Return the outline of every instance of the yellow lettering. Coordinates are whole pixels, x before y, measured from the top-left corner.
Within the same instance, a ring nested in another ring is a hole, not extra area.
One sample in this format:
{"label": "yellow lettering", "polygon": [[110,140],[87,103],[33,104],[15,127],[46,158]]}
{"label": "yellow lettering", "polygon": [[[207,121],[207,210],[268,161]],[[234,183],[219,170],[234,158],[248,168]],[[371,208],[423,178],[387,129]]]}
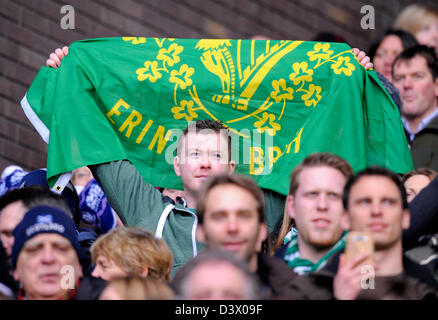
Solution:
{"label": "yellow lettering", "polygon": [[[273,147],[269,147],[269,168],[272,168],[274,163],[280,158],[281,154],[281,150],[279,147],[275,146]],[[275,157],[274,155],[275,152]]]}
{"label": "yellow lettering", "polygon": [[[263,172],[264,168],[263,158],[264,154],[263,149],[259,147],[250,147],[250,174],[257,175],[259,175]],[[257,170],[255,170],[255,163],[259,164]],[[257,153],[257,157],[253,156],[256,151]]]}
{"label": "yellow lettering", "polygon": [[153,123],[154,122],[150,119],[145,126],[137,139],[136,142],[138,144],[142,141],[145,135],[149,129],[150,127]]}
{"label": "yellow lettering", "polygon": [[[142,119],[142,115],[138,112],[135,110],[134,109],[119,129],[120,133],[124,131],[127,126],[128,128],[126,132],[125,135],[128,138],[130,138],[130,136],[134,127],[138,125],[141,121]],[[131,121],[135,118],[133,117],[137,118],[133,121]]]}
{"label": "yellow lettering", "polygon": [[130,107],[124,100],[120,98],[119,100],[113,107],[106,115],[112,124],[115,124],[114,120],[110,117],[114,114],[115,114],[118,116],[120,116],[121,112],[117,110],[122,106],[126,109],[129,109]]}
{"label": "yellow lettering", "polygon": [[294,153],[298,153],[300,148],[300,142],[301,136],[303,129],[302,127],[301,129],[297,135],[292,142],[289,143],[287,149],[286,153],[289,154],[290,152],[291,147],[294,142],[295,142],[295,144]]}
{"label": "yellow lettering", "polygon": [[155,134],[153,139],[148,148],[150,150],[152,150],[158,139],[157,152],[159,154],[161,154],[167,142],[171,135],[172,131],[173,130],[169,130],[164,138],[163,138],[165,130],[165,128],[164,127],[160,125],[157,130]]}

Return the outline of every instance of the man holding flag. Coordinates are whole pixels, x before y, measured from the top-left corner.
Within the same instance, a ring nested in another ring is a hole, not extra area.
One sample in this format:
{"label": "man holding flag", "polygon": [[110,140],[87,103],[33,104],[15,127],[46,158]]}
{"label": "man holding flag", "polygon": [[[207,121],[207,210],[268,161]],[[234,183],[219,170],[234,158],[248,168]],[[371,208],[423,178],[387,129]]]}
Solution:
{"label": "man holding flag", "polygon": [[[326,70],[349,77],[359,64],[345,55],[350,54],[346,50],[337,54],[323,44],[283,41],[256,43],[243,40],[199,40],[194,48],[202,52],[201,60],[205,68],[198,72],[202,76],[206,69],[220,80],[221,95],[216,94],[209,101],[202,95],[209,95],[208,89],[196,88],[194,81],[194,69],[185,63],[179,68],[174,67],[185,57],[179,54],[192,44],[193,40],[122,38],[127,42],[132,41],[131,51],[134,55],[147,40],[159,48],[155,61],[147,60],[142,68],[134,70],[137,81],[150,83],[150,92],[137,85],[127,87],[135,87],[132,101],[142,102],[128,103],[113,91],[125,84],[109,83],[111,73],[117,81],[128,68],[117,64],[122,58],[118,52],[103,50],[113,39],[86,40],[71,51],[64,70],[45,70],[37,78],[22,103],[27,115],[35,115],[41,122],[31,120],[47,143],[50,130],[48,165],[48,177],[52,179],[57,175],[83,165],[90,165],[111,203],[125,224],[143,227],[155,231],[156,236],[163,237],[172,249],[174,256],[173,273],[203,247],[196,240],[197,217],[193,209],[196,205],[194,195],[204,179],[211,175],[235,171],[235,163],[231,155],[231,142],[230,131],[245,139],[252,136],[234,124],[252,118],[258,120],[253,124],[258,134],[265,133],[265,138],[275,138],[274,144],[280,144],[284,149],[271,144],[265,149],[259,146],[249,148],[251,154],[249,166],[242,166],[241,171],[255,175],[260,187],[287,194],[288,179],[281,178],[303,157],[331,141],[325,148],[336,146],[334,151],[343,154],[339,147],[347,135],[349,140],[359,136],[363,142],[351,144],[355,158],[350,155],[344,157],[353,162],[353,167],[363,167],[369,162],[383,162],[399,172],[408,171],[412,165],[397,130],[402,128],[397,109],[392,105],[377,105],[390,110],[357,110],[352,106],[335,105],[337,117],[341,117],[340,108],[361,116],[366,112],[366,128],[351,125],[357,132],[347,134],[343,126],[335,128],[315,119],[300,128],[296,123],[303,123],[289,106],[302,108],[308,118],[312,117],[318,103],[327,107],[332,103],[320,93],[324,86],[313,85],[314,70],[329,62],[332,67],[321,68],[322,81],[327,88],[334,87]],[[181,188],[180,182],[170,178],[169,167],[160,156],[172,134],[163,125],[158,127],[147,149],[152,151],[156,145],[157,151],[149,156],[142,156],[146,148],[138,148],[144,142],[162,107],[174,103],[175,107],[171,108],[173,118],[166,118],[166,123],[177,128],[199,117],[201,111],[214,120],[198,120],[187,127],[179,137],[175,147],[177,154],[173,160],[174,173],[181,178],[187,203],[163,203],[161,195],[153,186]],[[282,70],[274,64],[300,46],[313,47],[314,51],[301,54],[314,62],[313,71],[307,62],[294,63],[289,78],[295,87],[280,78]],[[268,226],[270,232],[283,214],[284,198],[267,191],[266,195]],[[395,127],[391,146],[373,145],[383,140],[373,130],[379,121],[380,112],[387,116],[388,111],[394,118],[387,130]],[[269,87],[260,85],[270,72],[280,76],[271,82],[273,90],[260,106],[254,106],[258,98]],[[303,134],[303,129],[307,124],[310,132],[316,122],[327,132],[312,147],[310,134]],[[78,125],[83,135],[74,135],[68,121],[58,122],[69,117],[70,108],[76,108]],[[53,96],[39,94],[62,83],[72,84],[68,97],[52,90]],[[279,123],[282,117],[297,129],[296,137],[284,135]],[[145,121],[145,114],[137,111],[140,104],[158,98],[158,104],[150,103],[147,112],[155,116],[154,120]],[[219,121],[216,109],[224,105],[233,107],[227,111],[234,116],[225,121]],[[94,119],[91,127],[91,108],[110,107]],[[355,50],[362,64],[369,68],[369,60],[364,53]],[[390,104],[389,96],[379,87],[374,93]],[[241,60],[246,49],[251,53],[246,70],[241,68],[246,62]],[[97,52],[108,54],[114,63],[110,67]],[[355,98],[367,100],[373,94],[351,93]],[[269,166],[257,159],[257,153],[267,155]],[[168,85],[160,82],[168,76],[169,83],[176,85],[165,93]],[[399,158],[396,165],[390,157],[390,152],[396,152]],[[52,53],[47,65],[59,65]],[[201,79],[216,90],[216,84],[207,82],[209,73]],[[61,60],[66,50],[57,50],[55,54]],[[323,119],[330,116],[325,111],[316,114]],[[52,156],[56,149],[65,151],[63,155]],[[131,149],[119,147],[123,143],[131,144]],[[368,151],[355,152],[358,145]],[[285,158],[292,151],[296,158]],[[97,134],[106,130],[108,137]],[[99,68],[94,69],[93,63],[100,63]],[[76,83],[83,85],[80,89],[75,88]],[[399,144],[398,150],[389,150]],[[238,84],[243,89],[237,93]],[[237,57],[232,55],[236,47]],[[93,147],[84,146],[85,141]]]}

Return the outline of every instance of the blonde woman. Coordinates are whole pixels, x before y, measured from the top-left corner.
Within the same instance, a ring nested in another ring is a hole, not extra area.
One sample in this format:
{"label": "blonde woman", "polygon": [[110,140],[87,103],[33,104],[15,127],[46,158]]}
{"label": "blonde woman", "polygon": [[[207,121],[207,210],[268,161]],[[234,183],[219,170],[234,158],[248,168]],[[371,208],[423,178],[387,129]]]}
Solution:
{"label": "blonde woman", "polygon": [[415,3],[403,9],[398,16],[393,26],[396,29],[400,29],[409,32],[414,35],[418,42],[421,44],[433,47],[438,55],[438,12],[437,10],[421,4]]}
{"label": "blonde woman", "polygon": [[91,251],[92,259],[95,264],[95,268],[92,274],[95,277],[99,277],[107,281],[119,277],[125,277],[131,275],[135,275],[162,280],[169,281],[173,258],[170,249],[164,240],[156,238],[151,232],[139,228],[129,227],[118,227],[110,231],[96,240],[91,247]]}

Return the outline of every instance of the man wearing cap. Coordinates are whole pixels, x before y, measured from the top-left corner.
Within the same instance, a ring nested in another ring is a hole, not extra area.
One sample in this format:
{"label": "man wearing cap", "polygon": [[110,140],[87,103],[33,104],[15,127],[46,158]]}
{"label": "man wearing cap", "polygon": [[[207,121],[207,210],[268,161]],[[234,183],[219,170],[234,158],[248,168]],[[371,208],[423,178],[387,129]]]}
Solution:
{"label": "man wearing cap", "polygon": [[69,299],[75,298],[78,285],[83,274],[79,260],[82,254],[82,250],[77,239],[77,230],[71,218],[61,210],[50,206],[39,206],[33,208],[25,214],[22,220],[13,231],[15,239],[12,250],[12,266],[14,279],[21,282],[21,287],[17,299],[42,300]]}

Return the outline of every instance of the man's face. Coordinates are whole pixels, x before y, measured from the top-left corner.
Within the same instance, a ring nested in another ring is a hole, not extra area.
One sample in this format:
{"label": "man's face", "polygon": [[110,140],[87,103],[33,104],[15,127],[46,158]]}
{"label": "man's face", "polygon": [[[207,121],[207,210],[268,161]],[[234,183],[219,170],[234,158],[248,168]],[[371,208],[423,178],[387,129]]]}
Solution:
{"label": "man's face", "polygon": [[111,260],[102,255],[98,255],[95,263],[96,265],[92,273],[92,276],[97,277],[99,277],[106,281],[119,277],[124,277],[128,274],[125,271]]}
{"label": "man's face", "polygon": [[239,269],[227,262],[209,262],[197,266],[192,272],[188,280],[187,287],[187,291],[185,299],[206,300],[229,300],[250,299],[248,291],[247,277]]}
{"label": "man's face", "polygon": [[259,222],[256,200],[251,193],[240,187],[230,184],[217,185],[209,191],[206,200],[203,224],[198,226],[198,236],[200,241],[206,241],[209,247],[217,247],[235,253],[238,257],[247,261],[254,257],[261,244],[267,235],[266,225]]}
{"label": "man's face", "polygon": [[406,189],[407,195],[407,199],[409,203],[414,199],[416,195],[430,183],[430,179],[426,176],[421,174],[417,174],[417,175],[412,176],[404,182],[404,185]]}
{"label": "man's face", "polygon": [[402,206],[402,200],[399,189],[390,178],[383,176],[363,176],[351,187],[348,203],[348,212],[344,217],[343,222],[343,226],[353,231],[359,231],[372,232],[376,250],[381,250],[392,246],[401,241],[402,230],[409,227],[409,211]]}
{"label": "man's face", "polygon": [[398,61],[394,66],[394,73],[393,82],[396,88],[399,90],[403,105],[402,108],[402,112],[405,117],[409,119],[423,118],[433,112],[437,106],[438,88],[438,79],[434,80],[427,66],[425,58],[421,56],[417,56],[407,61]]}
{"label": "man's face", "polygon": [[[43,233],[35,236],[28,240],[24,245],[18,257],[16,269],[13,272],[14,278],[22,283],[27,297],[30,299],[57,299],[63,296],[67,292],[68,286],[64,286],[65,289],[61,288],[66,284],[67,279],[74,281],[73,285],[76,285],[77,280],[82,277],[82,271],[77,254],[68,239],[53,233]],[[64,266],[72,266],[74,272],[73,276],[70,272],[61,271]],[[67,282],[71,287],[71,281]]]}
{"label": "man's face", "polygon": [[22,201],[18,201],[11,203],[3,208],[0,213],[0,238],[9,258],[11,256],[12,248],[14,242],[14,238],[12,232],[18,224],[22,219],[27,210],[27,208],[23,205]]}
{"label": "man's face", "polygon": [[302,170],[298,177],[298,188],[294,195],[289,195],[287,199],[287,207],[290,215],[295,221],[298,232],[299,242],[300,247],[304,245],[319,249],[325,249],[330,247],[336,243],[341,237],[343,233],[341,225],[341,219],[343,211],[342,194],[346,179],[341,172],[331,167],[325,166],[309,167]]}
{"label": "man's face", "polygon": [[235,165],[233,161],[228,162],[228,144],[227,139],[224,135],[217,133],[204,133],[188,132],[184,138],[182,145],[183,147],[179,156],[174,157],[174,169],[176,174],[181,177],[184,187],[184,191],[192,194],[197,191],[205,179],[209,176],[228,172],[233,173]]}

